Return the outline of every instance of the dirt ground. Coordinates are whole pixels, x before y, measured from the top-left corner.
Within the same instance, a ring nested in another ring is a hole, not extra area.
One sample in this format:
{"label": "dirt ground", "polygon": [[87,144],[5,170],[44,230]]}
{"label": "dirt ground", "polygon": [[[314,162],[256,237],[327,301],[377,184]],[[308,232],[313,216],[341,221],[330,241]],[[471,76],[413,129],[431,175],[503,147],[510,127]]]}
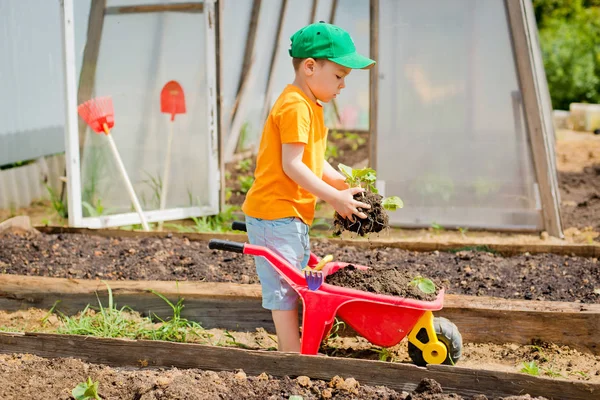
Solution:
{"label": "dirt ground", "polygon": [[[568,347],[540,342],[530,345],[503,344],[505,345],[463,343],[462,358],[457,362],[460,367],[517,373],[522,371],[525,365],[533,362],[538,368],[539,376],[576,381],[583,381],[593,383],[600,383],[600,357],[579,352]],[[333,357],[347,357],[405,363],[412,363],[408,353],[406,339],[394,347],[384,349],[374,346],[361,337],[342,337],[333,335],[319,351]],[[276,336],[259,329],[255,332],[237,332],[212,329],[204,331],[205,337],[191,337],[188,341],[219,346],[239,347],[252,349],[273,350],[276,346]],[[26,311],[8,312],[0,311],[0,330],[18,332],[22,331],[55,333],[61,322],[57,316],[49,313],[48,310],[31,309]]]}
{"label": "dirt ground", "polygon": [[[47,359],[25,354],[0,355],[0,398],[7,400],[36,399],[43,393],[44,398],[62,400],[72,399],[71,390],[89,377],[98,382],[98,392],[101,399],[131,399],[142,400],[159,399],[163,400],[248,399],[272,400],[300,398],[305,400],[310,399],[443,400],[449,399],[458,400],[464,398],[457,395],[443,392],[443,388],[435,381],[426,379],[419,384],[413,393],[399,392],[383,387],[376,387],[364,385],[352,378],[335,377],[330,381],[314,380],[304,376],[280,379],[264,374],[257,376],[248,376],[242,369],[235,372],[217,372],[192,369],[111,368],[103,365],[88,364],[76,359]],[[504,398],[508,400],[545,400],[541,397],[533,398],[527,395]],[[484,395],[475,395],[472,400],[488,400]]]}
{"label": "dirt ground", "polygon": [[[0,273],[71,278],[118,280],[189,280],[219,282],[258,283],[252,257],[238,254],[208,249],[207,242],[176,238],[158,239],[108,238],[76,234],[51,235],[43,234],[32,238],[16,235],[3,236],[0,248]],[[446,288],[446,293],[501,297],[508,299],[519,299],[600,303],[600,267],[597,259],[549,254],[524,254],[507,257],[485,251],[465,250],[450,252],[414,252],[392,248],[379,248],[365,249],[313,241],[311,251],[320,256],[331,254],[335,260],[384,269],[395,269],[401,273],[412,277],[423,276]],[[376,278],[385,283],[387,279],[382,276]]]}

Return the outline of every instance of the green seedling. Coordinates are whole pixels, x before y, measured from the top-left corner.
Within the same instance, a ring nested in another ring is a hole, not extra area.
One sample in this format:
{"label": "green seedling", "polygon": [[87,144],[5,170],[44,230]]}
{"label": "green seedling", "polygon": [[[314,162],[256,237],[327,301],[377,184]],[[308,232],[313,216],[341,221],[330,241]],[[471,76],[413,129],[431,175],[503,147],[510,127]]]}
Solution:
{"label": "green seedling", "polygon": [[385,362],[389,360],[391,362],[395,362],[396,358],[395,356],[389,349],[385,348],[372,348],[371,350],[378,354],[378,358],[380,362],[381,361]]}
{"label": "green seedling", "polygon": [[431,279],[422,277],[423,276],[416,276],[410,283],[410,285],[417,287],[422,292],[426,294],[430,294],[435,293],[436,289],[435,285]]}
{"label": "green seedling", "polygon": [[552,368],[548,368],[544,370],[544,374],[551,377],[559,377],[564,378],[564,376]]}
{"label": "green seedling", "polygon": [[75,400],[101,400],[98,394],[99,381],[93,382],[89,376],[87,380],[88,381],[80,383],[72,390],[72,394]]}
{"label": "green seedling", "polygon": [[246,194],[250,189],[254,182],[254,178],[251,174],[246,176],[239,176],[238,180],[240,184],[240,192],[244,194]]}
{"label": "green seedling", "polygon": [[535,376],[539,376],[539,368],[538,364],[534,361],[532,361],[528,363],[522,363],[522,367],[520,370],[520,372]]}
{"label": "green seedling", "polygon": [[224,335],[230,339],[228,340],[227,340],[226,344],[244,349],[251,349],[253,348],[243,343],[238,342],[232,333],[227,330],[225,330]]}
{"label": "green seedling", "polygon": [[[379,193],[375,186],[376,180],[376,171],[367,167],[360,169],[354,169],[341,163],[337,166],[341,173],[345,176],[346,180],[345,181],[352,187],[361,187],[373,193]],[[403,202],[398,196],[392,196],[382,199],[382,205],[386,210],[393,211],[404,206]]]}
{"label": "green seedling", "polygon": [[148,336],[153,340],[160,340],[176,342],[186,342],[188,334],[192,333],[197,336],[201,336],[204,334],[202,326],[196,322],[181,317],[181,312],[184,307],[183,302],[184,298],[179,298],[178,302],[174,304],[163,295],[150,288],[150,292],[151,292],[159,297],[169,305],[173,312],[173,316],[169,320],[164,320],[155,315],[155,318],[161,322],[161,326],[154,330],[147,332]]}
{"label": "green seedling", "polygon": [[252,160],[250,159],[243,159],[245,160],[241,160],[236,166],[237,167],[235,168],[244,173],[249,172],[252,164]]}

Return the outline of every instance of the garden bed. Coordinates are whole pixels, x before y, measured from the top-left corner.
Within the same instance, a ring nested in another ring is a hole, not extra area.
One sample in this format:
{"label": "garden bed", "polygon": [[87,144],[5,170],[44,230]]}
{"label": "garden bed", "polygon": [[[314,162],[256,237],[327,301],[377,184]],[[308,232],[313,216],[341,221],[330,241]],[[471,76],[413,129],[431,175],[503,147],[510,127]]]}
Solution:
{"label": "garden bed", "polygon": [[[202,390],[221,390],[226,396],[238,387],[245,394],[264,387],[271,379],[268,375],[280,377],[302,377],[293,382],[288,379],[270,383],[274,385],[287,384],[272,398],[287,399],[290,395],[298,394],[311,398],[333,398],[323,393],[328,386],[338,388],[339,398],[407,398],[399,392],[393,397],[395,391],[413,391],[424,378],[435,380],[445,389],[446,395],[431,393],[411,399],[456,399],[458,395],[476,399],[488,399],[483,394],[492,398],[529,394],[553,399],[558,394],[564,399],[583,400],[597,396],[600,389],[598,384],[537,377],[528,375],[449,366],[431,366],[421,368],[408,364],[318,356],[305,356],[266,351],[244,350],[195,344],[100,338],[67,335],[0,333],[0,352],[12,354],[32,354],[39,357],[56,358],[74,357],[86,362],[104,364],[116,367],[135,367],[128,371],[107,369],[99,366],[86,366],[77,361],[57,360],[48,361],[29,356],[0,357],[1,379],[9,379],[2,390],[25,390],[39,383],[17,386],[13,383],[23,379],[22,370],[28,370],[26,377],[36,376],[45,381],[51,368],[62,378],[57,386],[51,385],[45,390],[60,390],[64,399],[68,398],[64,386],[73,387],[87,376],[102,376],[104,385],[114,390],[113,381],[119,389],[132,390],[125,385],[140,378],[154,383],[145,383],[141,389],[165,390],[174,383],[173,391],[179,388],[176,379],[189,374],[194,378],[189,381],[180,381],[184,393]],[[211,374],[196,370],[185,371],[160,369],[156,370],[146,367],[192,368],[216,371],[239,371],[235,374]],[[307,377],[331,382],[313,382],[319,392],[311,394]],[[203,388],[204,376],[213,378]],[[529,395],[510,399],[530,399]],[[260,377],[249,379],[246,374]],[[177,397],[159,397],[168,399]]]}
{"label": "garden bed", "polygon": [[[0,272],[6,274],[88,279],[123,280],[190,280],[210,282],[258,283],[252,257],[208,249],[207,241],[189,239],[185,237],[145,238],[110,237],[76,234],[43,234],[30,237],[15,235],[3,236],[0,251]],[[488,251],[484,248],[458,249],[451,251],[416,252],[395,248],[376,247],[368,248],[347,245],[342,241],[314,240],[311,249],[317,255],[333,254],[334,260],[379,267],[396,267],[416,276],[421,275],[440,281],[446,288],[446,293],[530,300],[600,303],[600,268],[597,258],[551,254],[522,254],[507,256]],[[246,237],[238,236],[241,242]]]}

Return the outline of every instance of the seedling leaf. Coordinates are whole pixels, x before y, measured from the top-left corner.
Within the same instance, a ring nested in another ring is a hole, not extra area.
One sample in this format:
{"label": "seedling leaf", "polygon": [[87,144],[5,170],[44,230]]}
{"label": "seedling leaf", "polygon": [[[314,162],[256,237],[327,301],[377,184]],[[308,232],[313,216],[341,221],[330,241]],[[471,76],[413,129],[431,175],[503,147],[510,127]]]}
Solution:
{"label": "seedling leaf", "polygon": [[435,293],[436,288],[435,285],[431,279],[418,276],[412,280],[410,284],[417,287],[421,291],[426,294],[431,294]]}
{"label": "seedling leaf", "polygon": [[403,201],[397,196],[392,196],[384,199],[383,198],[382,204],[384,208],[385,209],[391,211],[395,211],[396,209],[403,208]]}
{"label": "seedling leaf", "polygon": [[101,400],[98,394],[99,381],[93,382],[89,376],[87,380],[88,381],[80,383],[72,390],[72,394],[75,400]]}
{"label": "seedling leaf", "polygon": [[343,175],[346,176],[347,179],[352,179],[353,177],[353,170],[352,168],[341,163],[339,163],[338,166],[338,168]]}

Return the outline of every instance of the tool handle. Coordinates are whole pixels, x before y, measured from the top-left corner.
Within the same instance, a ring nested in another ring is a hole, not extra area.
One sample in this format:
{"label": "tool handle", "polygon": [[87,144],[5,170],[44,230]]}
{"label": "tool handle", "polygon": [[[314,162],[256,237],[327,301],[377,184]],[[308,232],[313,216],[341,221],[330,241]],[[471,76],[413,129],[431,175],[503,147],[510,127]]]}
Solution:
{"label": "tool handle", "polygon": [[122,178],[125,185],[131,201],[140,218],[144,231],[150,231],[149,226],[145,215],[142,209],[138,199],[134,190],[122,161],[115,143],[111,134],[106,134],[114,157]]}
{"label": "tool handle", "polygon": [[246,224],[245,222],[239,221],[234,221],[232,224],[232,229],[234,230],[247,232]]}
{"label": "tool handle", "polygon": [[209,242],[209,248],[214,249],[233,252],[238,253],[244,253],[244,243],[235,242],[231,241],[215,239],[211,239]]}

